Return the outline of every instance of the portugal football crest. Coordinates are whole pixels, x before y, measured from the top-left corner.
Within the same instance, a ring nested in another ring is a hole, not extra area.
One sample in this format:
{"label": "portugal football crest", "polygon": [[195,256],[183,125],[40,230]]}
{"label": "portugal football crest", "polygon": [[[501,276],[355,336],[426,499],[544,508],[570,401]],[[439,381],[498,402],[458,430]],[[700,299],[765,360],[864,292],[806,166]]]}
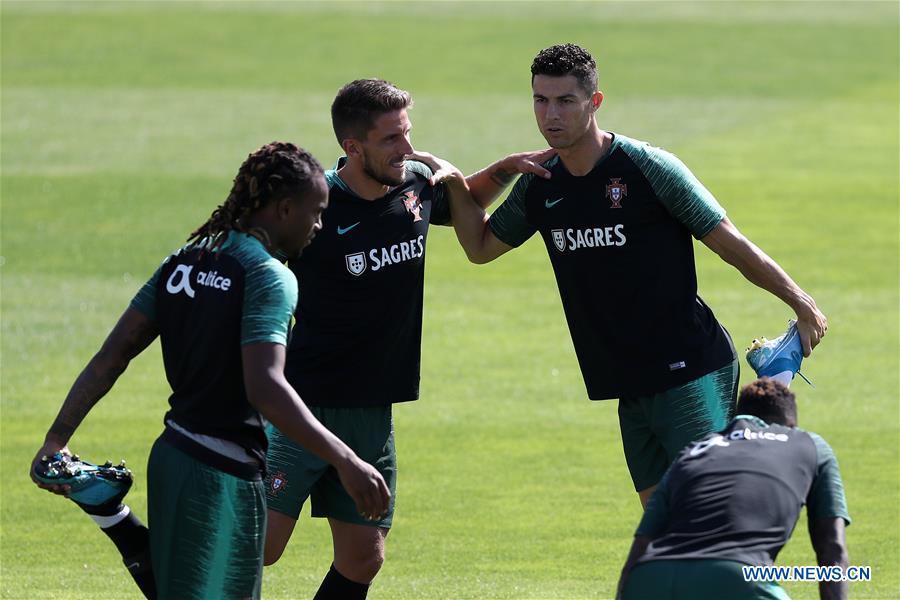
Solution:
{"label": "portugal football crest", "polygon": [[348,270],[352,275],[357,276],[361,275],[366,269],[366,263],[365,254],[361,252],[357,253],[345,255],[346,266]]}
{"label": "portugal football crest", "polygon": [[620,182],[620,178],[611,178],[610,182],[606,187],[606,197],[611,200],[611,204],[610,208],[617,209],[622,208],[621,201],[627,194],[627,185]]}
{"label": "portugal football crest", "polygon": [[420,213],[422,206],[417,195],[412,191],[408,191],[404,193],[403,202],[408,212],[414,216],[413,222],[417,222],[422,220]]}
{"label": "portugal football crest", "polygon": [[278,472],[271,475],[269,482],[269,488],[272,495],[277,495],[281,491],[287,486],[287,478],[283,472]]}
{"label": "portugal football crest", "polygon": [[565,249],[565,240],[564,233],[562,229],[555,229],[551,231],[552,239],[556,248],[561,252]]}

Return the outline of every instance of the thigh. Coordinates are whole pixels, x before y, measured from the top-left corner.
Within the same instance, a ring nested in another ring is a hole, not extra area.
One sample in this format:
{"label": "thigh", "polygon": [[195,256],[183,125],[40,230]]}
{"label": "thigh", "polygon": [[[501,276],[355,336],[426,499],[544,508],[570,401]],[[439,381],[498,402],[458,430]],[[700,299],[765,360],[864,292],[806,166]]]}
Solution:
{"label": "thigh", "polygon": [[346,523],[378,528],[390,529],[395,504],[396,492],[397,465],[393,426],[390,406],[369,408],[325,409],[321,411],[321,421],[363,460],[374,466],[381,473],[391,491],[391,502],[387,513],[380,520],[371,521],[360,516],[354,502],[344,489],[334,468],[329,468],[311,489],[311,513],[313,517],[326,517]]}
{"label": "thigh", "polygon": [[292,440],[283,435],[276,427],[270,426],[267,431],[269,442],[267,454],[267,475],[265,483],[266,501],[269,509],[283,514],[295,520],[299,517],[303,505],[315,484],[330,470],[330,465]]}
{"label": "thigh", "polygon": [[666,450],[651,427],[651,413],[650,408],[652,400],[648,398],[623,398],[619,400],[618,412],[624,455],[636,491],[640,492],[656,485],[662,477],[669,463]]}
{"label": "thigh", "polygon": [[681,560],[675,561],[677,571],[673,587],[673,597],[695,600],[717,600],[725,597],[731,600],[790,600],[786,592],[776,582],[749,582],[744,580],[742,569],[744,565],[736,561],[722,560]]}
{"label": "thigh", "polygon": [[651,561],[636,565],[630,572],[623,587],[621,596],[621,600],[670,600],[674,599],[673,589],[675,574],[675,567],[671,561]]}
{"label": "thigh", "polygon": [[174,597],[195,599],[216,598],[258,598],[260,592],[266,511],[262,483],[244,480],[222,472],[198,461],[161,440],[157,440],[152,450],[148,467],[148,507],[152,564],[160,598]]}
{"label": "thigh", "polygon": [[665,449],[669,464],[675,459],[684,447],[709,433],[723,429],[733,419],[738,385],[739,369],[738,360],[734,359],[732,363],[685,384],[656,395],[653,399],[651,426],[659,441]]}

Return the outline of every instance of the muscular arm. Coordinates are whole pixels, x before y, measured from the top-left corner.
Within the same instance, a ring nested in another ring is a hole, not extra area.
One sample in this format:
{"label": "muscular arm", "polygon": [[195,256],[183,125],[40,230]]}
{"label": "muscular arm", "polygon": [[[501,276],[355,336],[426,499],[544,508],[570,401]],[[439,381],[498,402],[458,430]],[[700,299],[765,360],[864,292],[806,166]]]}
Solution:
{"label": "muscular arm", "polygon": [[89,362],[75,381],[47,435],[62,446],[66,445],[74,432],[94,405],[111,389],[121,374],[125,371],[131,360],[139,354],[157,337],[158,333],[155,323],[138,310],[129,307],[123,314],[97,353]]}
{"label": "muscular arm", "polygon": [[243,372],[248,401],[267,419],[288,437],[335,467],[347,491],[355,501],[361,514],[369,518],[376,518],[387,510],[390,499],[390,493],[382,477],[374,468],[358,458],[355,453],[316,419],[284,377],[285,346],[275,343],[253,343],[242,346]]}
{"label": "muscular arm", "polygon": [[640,535],[636,535],[625,563],[622,569],[616,592],[616,598],[620,598],[624,586],[628,576],[635,563],[643,556],[651,541],[649,537]]}
{"label": "muscular arm", "polygon": [[549,176],[549,172],[532,160],[543,154],[524,153],[507,157],[466,178],[452,163],[428,153],[417,151],[410,157],[425,163],[434,171],[429,181],[431,185],[445,184],[449,200],[453,226],[459,242],[471,262],[478,264],[490,262],[512,248],[496,238],[488,225],[489,215],[484,210],[514,178],[520,171],[514,169],[532,169],[543,176]]}
{"label": "muscular arm", "polygon": [[[127,368],[131,360],[143,351],[158,335],[156,324],[138,310],[129,307],[123,314],[99,350],[82,371],[70,389],[56,418],[46,434],[43,445],[32,461],[32,472],[35,463],[43,456],[49,456],[65,449],[72,435],[92,408],[113,386],[119,377]],[[48,486],[35,481],[41,487],[59,493],[67,492],[64,486]]]}
{"label": "muscular arm", "polygon": [[523,152],[509,155],[466,177],[466,181],[474,201],[483,208],[488,207],[519,174],[531,173],[544,178],[550,178],[550,172],[540,165],[557,154],[554,148],[540,151]]}
{"label": "muscular arm", "polygon": [[449,194],[454,231],[470,262],[477,264],[483,264],[494,260],[513,248],[499,240],[490,229],[489,222],[489,216],[483,207],[477,203],[469,193],[461,193],[458,189],[464,186],[464,182],[458,180],[455,184],[448,185],[450,190],[457,188],[457,192],[453,191]]}
{"label": "muscular arm", "polygon": [[[818,566],[841,566],[845,571],[850,563],[845,540],[845,523],[842,517],[831,518],[809,519],[808,525],[811,541],[817,557]],[[825,600],[845,600],[848,596],[848,583],[843,581],[820,581],[819,586],[820,599]]]}
{"label": "muscular arm", "polygon": [[797,315],[797,325],[803,347],[804,356],[808,356],[824,335],[827,329],[827,318],[818,308],[813,298],[801,289],[779,265],[748,239],[747,240],[726,216],[713,230],[701,239],[703,243],[721,257],[724,261],[738,269],[745,278],[755,285],[768,291],[790,306]]}

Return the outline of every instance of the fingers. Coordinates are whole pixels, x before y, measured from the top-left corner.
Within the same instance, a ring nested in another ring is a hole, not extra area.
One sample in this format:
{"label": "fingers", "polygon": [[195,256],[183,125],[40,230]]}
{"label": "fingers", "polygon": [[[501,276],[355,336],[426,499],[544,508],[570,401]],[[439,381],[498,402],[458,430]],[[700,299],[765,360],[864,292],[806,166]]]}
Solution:
{"label": "fingers", "polygon": [[549,179],[551,175],[550,171],[546,169],[538,162],[530,160],[524,160],[521,166],[520,171],[523,173],[531,173],[536,175],[545,179]]}
{"label": "fingers", "polygon": [[358,491],[354,498],[360,515],[364,518],[373,521],[380,520],[388,511],[390,504],[390,492],[382,476],[378,472],[374,470],[367,479],[366,484],[363,489]]}
{"label": "fingers", "polygon": [[800,337],[804,357],[807,358],[811,355],[811,351],[815,344],[813,344],[810,335],[802,331]]}

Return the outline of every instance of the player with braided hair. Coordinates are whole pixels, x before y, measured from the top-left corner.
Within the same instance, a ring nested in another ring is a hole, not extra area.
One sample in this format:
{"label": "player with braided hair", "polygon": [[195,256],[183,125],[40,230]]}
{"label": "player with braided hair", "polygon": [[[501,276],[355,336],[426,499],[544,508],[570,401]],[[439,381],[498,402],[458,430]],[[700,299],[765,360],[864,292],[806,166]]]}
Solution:
{"label": "player with braided hair", "polygon": [[[241,166],[228,199],[189,237],[187,245],[168,257],[135,297],[100,349],[75,381],[32,464],[32,477],[41,488],[72,497],[100,526],[119,549],[133,578],[147,597],[210,598],[256,598],[260,594],[266,512],[262,481],[267,447],[265,420],[273,422],[283,433],[332,465],[360,513],[377,518],[387,509],[391,495],[381,475],[316,420],[283,376],[288,329],[297,300],[297,280],[281,261],[299,255],[321,227],[321,215],[329,200],[321,165],[309,154],[291,143],[273,142],[252,153]],[[120,491],[101,498],[83,494],[83,488],[46,465],[78,463],[77,457],[68,457],[67,443],[94,404],[109,391],[127,365],[159,335],[167,378],[172,388],[164,431],[154,444],[148,463],[148,529],[121,502],[130,484],[130,475]]]}

